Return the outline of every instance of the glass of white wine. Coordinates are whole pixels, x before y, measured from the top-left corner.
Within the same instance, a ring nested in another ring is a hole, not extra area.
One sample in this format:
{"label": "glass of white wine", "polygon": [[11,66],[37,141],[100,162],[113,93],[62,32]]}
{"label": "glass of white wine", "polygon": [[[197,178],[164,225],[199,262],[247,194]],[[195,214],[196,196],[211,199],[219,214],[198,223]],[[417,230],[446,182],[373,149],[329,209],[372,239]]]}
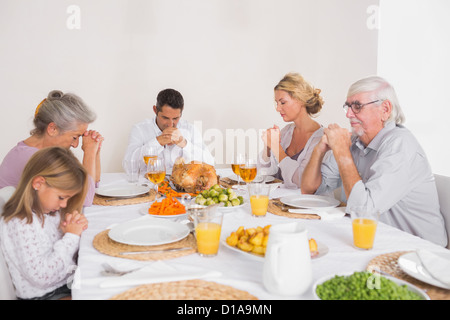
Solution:
{"label": "glass of white wine", "polygon": [[147,171],[147,178],[154,184],[156,189],[156,193],[158,193],[158,186],[164,181],[166,173],[165,163],[164,159],[158,158],[159,159],[154,159],[148,162]]}
{"label": "glass of white wine", "polygon": [[254,180],[257,174],[257,162],[256,158],[249,156],[247,156],[243,165],[240,166],[239,170],[241,178],[248,184],[249,183]]}
{"label": "glass of white wine", "polygon": [[231,165],[231,166],[233,173],[237,175],[238,179],[238,183],[236,186],[236,190],[241,191],[245,189],[241,186],[241,181],[240,168],[245,162],[245,158],[244,154],[238,153],[234,156],[233,162]]}
{"label": "glass of white wine", "polygon": [[145,148],[144,146],[141,152],[142,152],[142,156],[147,167],[149,160],[153,160],[158,158],[157,151],[157,149],[158,148],[149,146],[151,147],[146,146]]}

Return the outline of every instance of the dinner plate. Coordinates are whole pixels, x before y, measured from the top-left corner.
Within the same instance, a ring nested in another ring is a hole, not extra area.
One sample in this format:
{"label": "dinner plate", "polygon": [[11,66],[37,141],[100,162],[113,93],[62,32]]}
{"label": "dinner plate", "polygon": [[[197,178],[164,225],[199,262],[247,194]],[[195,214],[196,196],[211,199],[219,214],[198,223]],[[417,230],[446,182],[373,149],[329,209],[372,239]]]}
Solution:
{"label": "dinner plate", "polygon": [[124,198],[133,197],[144,194],[149,192],[150,188],[151,187],[139,185],[120,185],[118,186],[112,186],[100,187],[96,189],[95,193],[102,196],[113,197],[122,197]]}
{"label": "dinner plate", "polygon": [[398,260],[398,264],[402,270],[410,276],[416,279],[435,286],[445,289],[450,289],[450,287],[432,277],[432,276],[426,269],[422,264],[420,259],[415,252],[411,252],[400,256]]}
{"label": "dinner plate", "polygon": [[[226,247],[232,250],[249,257],[250,258],[259,261],[263,262],[264,260],[264,256],[257,254],[243,251],[236,247],[230,245],[226,243],[226,239],[222,239],[222,244]],[[329,250],[327,246],[320,242],[316,241],[318,248],[319,253],[311,258],[313,260],[319,259],[325,255],[329,252]]]}
{"label": "dinner plate", "polygon": [[156,219],[152,217],[148,217],[148,219],[136,219],[120,224],[111,228],[108,234],[111,239],[117,242],[130,245],[147,246],[167,244],[181,240],[188,236],[190,231],[187,225],[165,219]]}
{"label": "dinner plate", "polygon": [[147,205],[142,207],[139,209],[139,213],[145,216],[148,216],[158,218],[175,218],[182,217],[187,215],[187,213],[178,214],[174,215],[160,215],[150,214],[148,211],[151,205],[147,204]]}
{"label": "dinner plate", "polygon": [[[409,289],[410,290],[418,294],[425,300],[430,300],[429,296],[421,289],[413,285],[412,284],[402,280],[391,276],[381,275],[379,276],[381,276],[390,280],[391,280],[399,285],[406,285]],[[316,300],[321,300],[318,296],[316,292],[317,286],[335,277],[337,275],[333,274],[331,275],[325,276],[316,281],[312,287],[313,295]],[[339,275],[340,276],[349,276],[353,274],[354,273],[348,273]]]}
{"label": "dinner plate", "polygon": [[340,201],[336,199],[330,197],[314,195],[292,195],[294,196],[281,197],[280,202],[293,207],[309,209],[325,209],[332,208],[336,207],[340,205]]}

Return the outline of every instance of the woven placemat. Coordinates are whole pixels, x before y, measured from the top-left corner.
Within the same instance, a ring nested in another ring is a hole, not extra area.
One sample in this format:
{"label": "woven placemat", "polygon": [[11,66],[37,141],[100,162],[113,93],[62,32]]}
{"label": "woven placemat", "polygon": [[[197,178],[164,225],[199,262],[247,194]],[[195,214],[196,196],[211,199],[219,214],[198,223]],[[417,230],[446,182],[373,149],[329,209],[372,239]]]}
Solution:
{"label": "woven placemat", "polygon": [[270,201],[269,199],[268,212],[269,212],[273,214],[290,218],[304,219],[308,219],[313,220],[321,219],[319,215],[313,214],[303,214],[291,213],[286,210],[290,208],[296,209],[292,207],[285,205],[278,199],[271,199]]}
{"label": "woven placemat", "polygon": [[94,206],[95,205],[112,206],[129,205],[137,204],[154,201],[155,199],[160,197],[160,194],[157,194],[155,190],[150,190],[149,192],[139,196],[131,198],[118,198],[102,196],[95,194],[93,201]]}
{"label": "woven placemat", "polygon": [[366,269],[369,271],[379,270],[385,272],[390,275],[396,278],[403,280],[412,284],[424,290],[432,300],[450,300],[450,290],[446,290],[426,283],[416,279],[410,276],[404,272],[398,264],[398,258],[404,254],[411,252],[412,251],[399,251],[381,255],[376,257],[370,261]]}
{"label": "woven placemat", "polygon": [[199,279],[193,280],[167,282],[143,285],[137,287],[126,291],[111,298],[111,300],[257,300],[259,299],[245,291],[239,290],[229,286]]}
{"label": "woven placemat", "polygon": [[[144,261],[151,260],[163,260],[175,258],[192,254],[197,252],[197,247],[196,240],[193,234],[189,234],[186,238],[176,242],[162,245],[148,246],[140,246],[123,244],[112,240],[108,235],[109,229],[108,229],[101,232],[94,237],[93,246],[100,252],[110,256]],[[179,251],[171,251],[159,253],[136,254],[128,255],[120,255],[121,252],[154,250],[160,250],[174,248],[183,248],[188,247],[192,248]]]}

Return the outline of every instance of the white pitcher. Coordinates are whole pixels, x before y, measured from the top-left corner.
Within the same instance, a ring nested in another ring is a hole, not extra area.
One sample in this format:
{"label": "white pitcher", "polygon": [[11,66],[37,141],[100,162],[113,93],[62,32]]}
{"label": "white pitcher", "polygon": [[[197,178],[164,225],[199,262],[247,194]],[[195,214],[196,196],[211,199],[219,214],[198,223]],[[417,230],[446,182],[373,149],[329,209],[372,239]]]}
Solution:
{"label": "white pitcher", "polygon": [[305,292],[310,286],[312,279],[312,273],[311,260],[308,240],[307,235],[307,231],[302,224],[296,222],[271,226],[265,257],[263,269],[263,283],[266,289],[272,294],[285,295],[299,295]]}

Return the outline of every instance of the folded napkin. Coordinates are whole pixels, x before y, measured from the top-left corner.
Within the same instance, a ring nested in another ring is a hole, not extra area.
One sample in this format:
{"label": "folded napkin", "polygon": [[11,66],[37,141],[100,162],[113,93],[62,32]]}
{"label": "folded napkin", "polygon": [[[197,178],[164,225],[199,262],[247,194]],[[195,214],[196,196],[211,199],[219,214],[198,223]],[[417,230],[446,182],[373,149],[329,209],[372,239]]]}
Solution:
{"label": "folded napkin", "polygon": [[[150,265],[145,266],[122,276],[116,277],[112,277],[100,283],[100,288],[105,288],[123,286],[132,286],[144,284],[164,282],[185,280],[212,277],[218,277],[222,275],[221,272],[208,270],[201,268],[188,266],[184,266],[181,268],[177,268],[162,261],[158,260]],[[122,271],[133,270],[133,264],[126,264],[128,265],[114,266],[117,269],[121,267]]]}
{"label": "folded napkin", "polygon": [[423,267],[429,272],[432,277],[448,287],[450,290],[450,255],[444,256],[436,254],[438,253],[433,253],[429,251],[420,249],[420,250],[415,251],[421,262]]}
{"label": "folded napkin", "polygon": [[331,220],[340,218],[344,217],[346,213],[345,212],[346,207],[335,207],[337,208],[323,209],[324,210],[316,209],[289,209],[290,214],[291,213],[308,214],[315,214],[321,217],[321,220]]}

